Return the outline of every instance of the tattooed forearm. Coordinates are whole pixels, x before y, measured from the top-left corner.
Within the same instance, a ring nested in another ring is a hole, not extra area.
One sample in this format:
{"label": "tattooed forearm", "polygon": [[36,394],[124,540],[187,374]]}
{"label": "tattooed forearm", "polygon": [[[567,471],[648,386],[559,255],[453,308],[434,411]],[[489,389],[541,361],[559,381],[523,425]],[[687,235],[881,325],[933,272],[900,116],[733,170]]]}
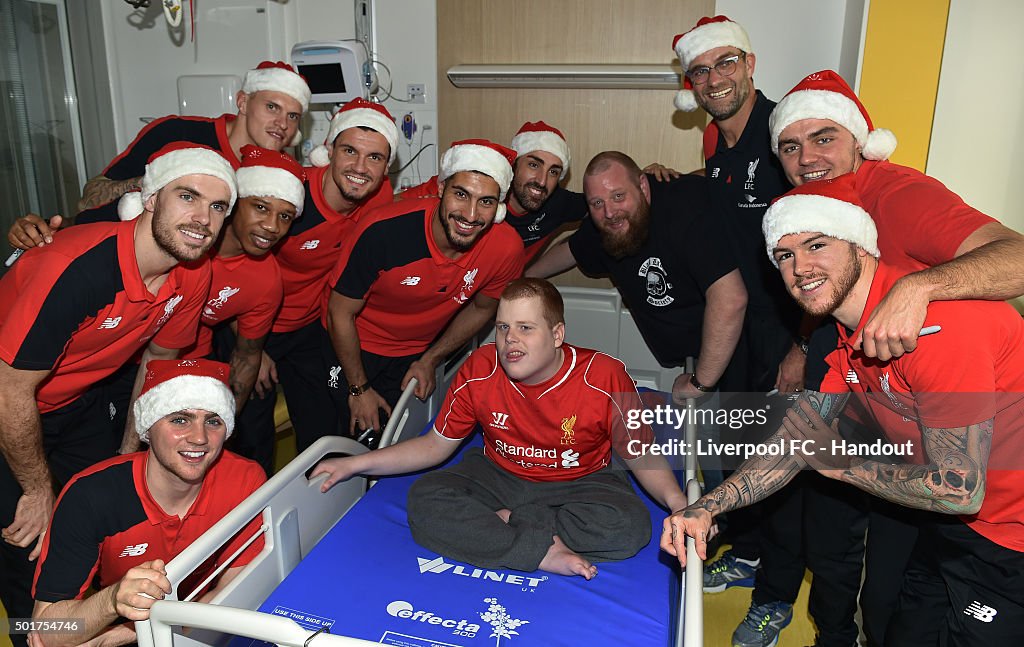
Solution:
{"label": "tattooed forearm", "polygon": [[991,448],[993,422],[991,419],[979,424],[957,428],[922,428],[923,447],[930,462],[923,465],[898,464],[892,465],[868,460],[852,466],[844,472],[842,480],[883,498],[905,506],[950,514],[974,514],[980,509],[985,495],[987,462]]}
{"label": "tattooed forearm", "polygon": [[230,365],[230,382],[236,403],[236,411],[240,411],[243,405],[248,399],[257,378],[259,371],[263,348],[266,336],[256,339],[250,339],[237,334],[236,344],[231,356]]}
{"label": "tattooed forearm", "polygon": [[[750,505],[766,498],[786,485],[806,463],[798,456],[784,452],[780,455],[768,453],[756,456],[746,461],[720,486],[697,501],[691,508],[700,507],[715,515]],[[836,394],[805,391],[800,399],[808,402],[830,424],[844,407],[849,397],[849,393]],[[781,426],[774,434],[763,442],[767,445],[776,445],[790,437]]]}
{"label": "tattooed forearm", "polygon": [[140,189],[141,177],[131,178],[124,180],[112,180],[102,175],[99,175],[87,181],[83,189],[83,195],[78,204],[79,211],[95,208],[109,203],[118,199],[127,192]]}

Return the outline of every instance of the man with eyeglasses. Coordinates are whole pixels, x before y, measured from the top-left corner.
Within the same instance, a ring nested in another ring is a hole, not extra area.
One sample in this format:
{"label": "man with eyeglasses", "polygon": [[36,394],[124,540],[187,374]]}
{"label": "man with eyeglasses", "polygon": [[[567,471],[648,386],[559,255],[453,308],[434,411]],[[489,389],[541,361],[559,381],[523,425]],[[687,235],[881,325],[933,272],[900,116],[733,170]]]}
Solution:
{"label": "man with eyeglasses", "polygon": [[[734,382],[745,385],[755,409],[765,405],[759,395],[775,389],[784,394],[799,391],[805,387],[805,338],[813,327],[786,292],[776,270],[765,256],[761,220],[771,201],[792,188],[771,146],[768,120],[776,104],[753,87],[756,59],[744,28],[724,16],[701,18],[693,29],[677,36],[672,45],[685,71],[684,88],[675,98],[676,108],[689,112],[701,107],[713,118],[704,133],[705,172],[713,205],[723,215],[749,299],[742,335],[729,370]],[[837,558],[851,552],[846,546],[863,534],[863,513],[857,504],[860,497],[854,490],[830,483],[814,474],[802,474],[777,499],[748,511],[729,512],[733,548],[705,568],[704,591],[718,592],[733,586],[754,586],[750,610],[733,635],[732,645],[760,647],[771,643],[792,619],[792,605],[799,591],[805,568],[804,526],[815,526],[807,542],[806,564],[815,573],[810,606],[819,630],[818,645],[850,645],[856,640],[856,591],[860,576],[860,560]],[[803,517],[825,509],[836,523],[824,525]],[[756,430],[746,429],[744,438],[752,437]],[[766,427],[773,427],[780,421],[772,419]],[[850,502],[842,490],[850,489]],[[818,559],[821,555],[838,557]]]}

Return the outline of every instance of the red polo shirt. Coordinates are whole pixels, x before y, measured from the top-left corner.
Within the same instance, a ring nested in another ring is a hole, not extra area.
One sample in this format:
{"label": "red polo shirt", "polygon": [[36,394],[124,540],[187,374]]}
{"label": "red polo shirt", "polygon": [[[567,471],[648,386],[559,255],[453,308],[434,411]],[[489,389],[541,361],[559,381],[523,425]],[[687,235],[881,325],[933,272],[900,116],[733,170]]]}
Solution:
{"label": "red polo shirt", "polygon": [[[863,316],[856,331],[849,333],[840,325],[840,347],[827,358],[830,368],[821,388],[826,392],[854,391],[891,441],[901,443],[910,440],[916,449],[922,448],[920,426],[935,428],[963,427],[994,418],[992,441],[986,479],[986,494],[980,511],[976,515],[961,517],[971,528],[996,543],[1013,550],[1024,551],[1024,472],[1020,463],[1024,458],[1024,319],[1006,303],[987,301],[941,301],[930,303],[925,325],[941,325],[941,332],[919,338],[918,349],[885,363],[866,357],[851,346],[876,305],[906,271],[880,264],[872,283]],[[931,461],[919,453],[914,462]]]}
{"label": "red polo shirt", "polygon": [[651,442],[654,433],[646,424],[635,430],[628,429],[627,410],[643,408],[639,395],[622,362],[600,352],[563,343],[564,357],[562,365],[553,377],[538,385],[527,385],[510,380],[498,361],[495,344],[489,344],[474,351],[459,370],[440,409],[433,430],[446,439],[457,440],[467,437],[479,424],[483,430],[485,453],[494,463],[520,478],[532,481],[565,481],[578,479],[609,465],[613,446],[620,457],[631,458],[629,442],[636,439],[645,445]]}
{"label": "red polo shirt", "polygon": [[184,358],[207,357],[212,351],[213,327],[235,319],[238,329],[238,335],[250,339],[258,339],[268,334],[282,302],[282,290],[281,275],[276,258],[271,253],[256,257],[243,253],[227,259],[214,254],[211,258],[212,264],[212,282],[207,301],[203,308],[197,343],[180,354]]}

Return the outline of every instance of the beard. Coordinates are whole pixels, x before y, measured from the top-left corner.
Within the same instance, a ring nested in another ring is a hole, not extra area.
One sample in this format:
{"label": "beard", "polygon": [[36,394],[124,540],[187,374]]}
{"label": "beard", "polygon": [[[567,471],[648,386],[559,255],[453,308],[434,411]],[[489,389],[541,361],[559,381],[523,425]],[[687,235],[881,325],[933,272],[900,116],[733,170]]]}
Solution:
{"label": "beard", "polygon": [[[733,82],[733,86],[734,90],[730,96],[730,100],[723,105],[717,104],[712,104],[707,100],[700,102],[705,111],[718,121],[722,121],[730,118],[736,114],[747,99],[750,92],[750,83],[745,80],[740,82]],[[703,100],[703,95],[696,95],[701,97]],[[706,101],[709,105],[703,105]]]}
{"label": "beard", "polygon": [[827,300],[819,306],[801,301],[801,305],[805,311],[814,316],[823,316],[832,314],[847,298],[860,277],[862,269],[862,263],[857,251],[856,245],[849,243],[850,258],[842,274],[833,281],[833,289]]}
{"label": "beard", "polygon": [[624,233],[613,233],[599,227],[603,250],[615,260],[634,255],[639,252],[642,247],[647,241],[649,235],[650,221],[650,206],[646,201],[641,200],[635,213],[625,218],[630,225]]}
{"label": "beard", "polygon": [[[186,262],[198,260],[211,248],[215,241],[212,231],[205,226],[193,224],[176,227],[169,222],[163,215],[158,203],[154,210],[152,224],[152,232],[157,246],[169,256],[179,262]],[[205,245],[193,247],[183,244],[175,233],[180,230],[188,231],[208,237]]]}
{"label": "beard", "polygon": [[[520,205],[529,212],[534,212],[540,209],[546,201],[550,195],[545,186],[533,181],[523,184],[513,181],[512,188],[513,194]],[[527,191],[530,187],[542,191],[541,197],[535,197]]]}
{"label": "beard", "polygon": [[438,207],[437,216],[440,221],[441,226],[447,241],[452,248],[459,252],[465,252],[469,251],[484,232],[486,228],[482,228],[477,231],[476,235],[471,238],[467,238],[456,233],[453,229],[455,227],[450,216],[442,216],[442,211],[443,205]]}

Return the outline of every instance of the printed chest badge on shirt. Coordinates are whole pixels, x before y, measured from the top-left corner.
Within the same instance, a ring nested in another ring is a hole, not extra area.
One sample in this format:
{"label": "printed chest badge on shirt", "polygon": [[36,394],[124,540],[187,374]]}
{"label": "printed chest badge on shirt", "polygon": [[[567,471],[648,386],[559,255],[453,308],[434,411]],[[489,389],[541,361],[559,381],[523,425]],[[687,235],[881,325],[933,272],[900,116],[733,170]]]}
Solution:
{"label": "printed chest badge on shirt", "polygon": [[209,300],[203,312],[203,316],[216,320],[217,311],[224,307],[229,299],[240,291],[240,288],[235,288],[226,286],[219,291],[217,298]]}
{"label": "printed chest badge on shirt", "polygon": [[528,231],[536,233],[540,231],[541,222],[543,221],[546,216],[546,212],[543,213],[537,218],[527,227]]}
{"label": "printed chest badge on shirt", "polygon": [[743,187],[745,192],[743,196],[744,201],[736,205],[741,208],[758,208],[767,206],[767,202],[759,200],[757,196],[753,194],[755,187],[755,175],[761,159],[759,157],[748,163],[747,172],[747,177]]}
{"label": "printed chest badge on shirt", "polygon": [[668,282],[667,273],[663,266],[661,259],[657,257],[650,257],[639,267],[638,276],[646,278],[647,302],[655,306],[666,306],[672,303],[675,299],[667,293],[673,286]]}
{"label": "printed chest badge on shirt", "polygon": [[171,317],[176,307],[183,299],[183,295],[175,295],[166,302],[163,313],[153,329],[145,336],[140,341],[146,341],[151,337],[156,334]]}
{"label": "printed chest badge on shirt", "polygon": [[478,268],[473,268],[473,270],[467,271],[463,278],[463,283],[460,289],[459,295],[451,297],[456,301],[461,304],[465,303],[470,297],[470,295],[474,287],[475,280],[478,273]]}

